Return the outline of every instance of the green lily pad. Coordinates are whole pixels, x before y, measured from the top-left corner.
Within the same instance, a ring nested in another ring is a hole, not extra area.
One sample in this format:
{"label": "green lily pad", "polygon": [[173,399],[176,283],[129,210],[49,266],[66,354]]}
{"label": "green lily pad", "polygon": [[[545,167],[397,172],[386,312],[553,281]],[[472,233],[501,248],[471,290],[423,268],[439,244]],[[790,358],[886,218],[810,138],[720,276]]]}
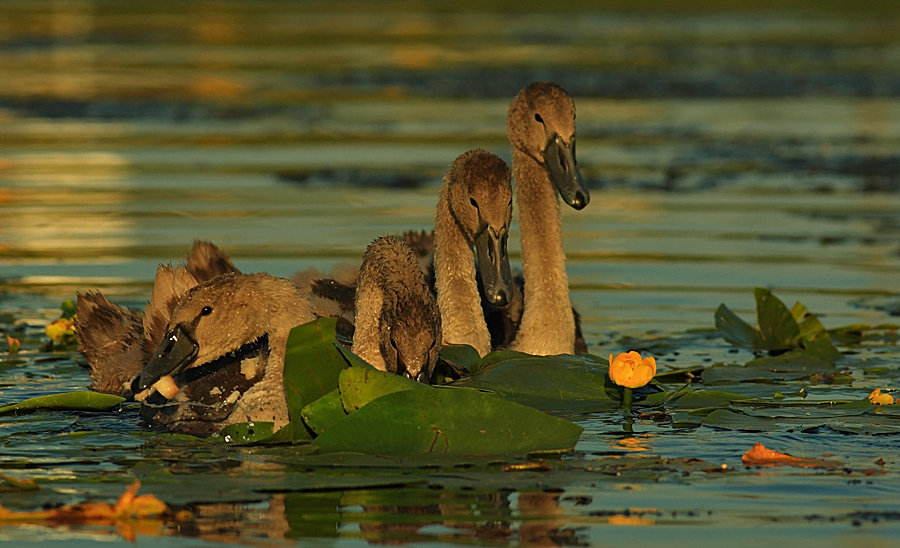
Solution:
{"label": "green lily pad", "polygon": [[351,451],[392,456],[423,456],[506,455],[539,452],[564,452],[573,449],[582,431],[581,427],[570,422],[498,397],[472,390],[427,388],[423,390],[405,390],[388,394],[371,402],[334,424],[313,441],[312,445],[323,452]]}
{"label": "green lily pad", "polygon": [[[290,427],[284,434],[280,429],[278,438],[274,438],[273,426],[273,422],[259,422],[255,423],[241,423],[229,425],[216,434],[208,438],[209,441],[214,441],[239,445],[245,445],[261,443],[288,443],[292,441],[293,436]],[[289,431],[290,435],[285,435]]]}
{"label": "green lily pad", "polygon": [[440,354],[440,358],[445,361],[450,363],[459,368],[465,369],[470,374],[474,374],[479,368],[481,364],[481,357],[476,350],[472,346],[463,344],[446,344],[441,347]]}
{"label": "green lily pad", "polygon": [[341,401],[340,389],[336,389],[303,408],[302,415],[304,423],[318,435],[322,433],[329,427],[339,420],[344,418],[347,414]]}
{"label": "green lily pad", "polygon": [[428,389],[428,385],[389,372],[377,370],[371,367],[350,367],[340,372],[339,383],[340,399],[346,412],[350,414],[373,400],[390,393],[406,390]]}
{"label": "green lily pad", "polygon": [[797,302],[790,310],[767,289],[757,287],[754,291],[756,302],[758,329],[746,323],[723,304],[716,310],[715,319],[717,328],[727,342],[735,345],[773,352],[800,349],[822,360],[832,362],[842,358],[842,354],[835,348],[830,335],[815,315],[811,315],[805,306]]}
{"label": "green lily pad", "polygon": [[749,416],[742,413],[726,409],[718,409],[713,411],[704,417],[701,422],[702,426],[707,426],[726,429],[753,432],[768,432],[773,430],[777,422],[775,419]]}
{"label": "green lily pad", "polygon": [[5,415],[29,413],[38,410],[105,411],[116,407],[126,400],[122,397],[90,391],[76,391],[64,393],[41,396],[0,407],[0,416]]}
{"label": "green lily pad", "polygon": [[652,394],[645,398],[642,403],[649,406],[661,405],[670,410],[689,410],[706,409],[727,407],[736,402],[751,401],[753,397],[734,393],[711,390],[698,390],[686,389]]}
{"label": "green lily pad", "polygon": [[484,358],[482,367],[471,377],[451,383],[448,387],[466,387],[494,393],[515,402],[548,411],[594,411],[614,409],[619,406],[619,389],[607,378],[608,367],[601,367],[596,358],[589,356],[534,356],[506,350],[492,353]]}
{"label": "green lily pad", "polygon": [[726,341],[736,346],[752,348],[760,348],[762,345],[762,340],[759,331],[747,323],[734,313],[723,302],[715,312],[715,323],[717,328],[722,334]]}
{"label": "green lily pad", "polygon": [[[343,354],[334,344],[336,320],[332,318],[321,318],[315,321],[293,328],[288,338],[285,356],[284,381],[290,420],[292,425],[302,425],[302,409],[319,398],[337,388],[339,373],[349,365]],[[295,427],[293,431],[294,441],[310,440],[312,436],[305,428]]]}
{"label": "green lily pad", "polygon": [[795,343],[800,333],[798,324],[791,312],[781,301],[765,288],[757,287],[754,292],[757,308],[757,317],[763,350],[779,350],[791,348]]}
{"label": "green lily pad", "polygon": [[833,363],[824,360],[801,350],[796,350],[776,356],[762,357],[747,362],[746,367],[760,369],[781,374],[786,379],[794,379],[806,377],[817,373],[824,374],[834,372],[836,368]]}

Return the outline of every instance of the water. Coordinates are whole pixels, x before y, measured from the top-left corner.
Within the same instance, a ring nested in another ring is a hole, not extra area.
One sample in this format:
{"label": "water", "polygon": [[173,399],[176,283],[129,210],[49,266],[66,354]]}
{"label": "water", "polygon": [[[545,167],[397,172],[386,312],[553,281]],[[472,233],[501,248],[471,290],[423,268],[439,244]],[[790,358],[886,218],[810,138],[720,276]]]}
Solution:
{"label": "water", "polygon": [[[0,311],[19,323],[2,322],[25,342],[25,353],[0,360],[0,403],[81,388],[89,382],[74,353],[41,350],[43,325],[59,316],[59,301],[98,287],[122,303],[138,307],[146,300],[157,263],[182,261],[193,239],[209,239],[224,248],[242,270],[284,274],[358,259],[366,244],[382,234],[430,227],[440,179],[454,156],[477,145],[509,158],[504,119],[510,98],[530,80],[555,79],[576,97],[579,164],[593,192],[585,211],[563,211],[570,286],[591,352],[603,356],[654,337],[671,345],[657,352],[662,369],[751,359],[707,332],[720,302],[752,319],[754,286],[770,287],[789,305],[800,299],[829,326],[891,323],[900,305],[896,283],[900,262],[900,76],[897,7],[878,1],[849,15],[831,4],[796,2],[710,11],[690,4],[664,11],[651,4],[572,4],[569,11],[447,2],[421,6],[398,3],[301,3],[166,2],[143,5],[74,1],[0,4]],[[137,530],[137,543],[171,546],[330,544],[349,547],[383,543],[562,545],[660,541],[677,546],[718,543],[724,535],[743,546],[885,544],[898,537],[897,436],[846,435],[830,429],[745,432],[704,427],[677,430],[667,422],[645,417],[626,435],[619,416],[598,413],[572,417],[586,428],[575,454],[550,463],[554,471],[501,472],[504,463],[431,466],[378,461],[340,463],[300,459],[287,448],[212,448],[144,433],[134,410],[116,414],[39,413],[2,420],[0,472],[43,482],[40,493],[3,492],[0,499],[10,509],[115,498],[134,477],[167,503],[193,511],[194,519]],[[897,351],[888,337],[854,349],[851,384],[795,383],[738,386],[759,396],[804,387],[809,401],[863,398],[872,388],[897,388]],[[91,546],[129,537],[117,528],[0,526],[3,541]],[[837,459],[840,469],[743,469],[740,456],[756,442],[796,456]],[[884,365],[888,373],[865,374],[866,362]],[[519,260],[517,232],[510,237],[513,262]]]}

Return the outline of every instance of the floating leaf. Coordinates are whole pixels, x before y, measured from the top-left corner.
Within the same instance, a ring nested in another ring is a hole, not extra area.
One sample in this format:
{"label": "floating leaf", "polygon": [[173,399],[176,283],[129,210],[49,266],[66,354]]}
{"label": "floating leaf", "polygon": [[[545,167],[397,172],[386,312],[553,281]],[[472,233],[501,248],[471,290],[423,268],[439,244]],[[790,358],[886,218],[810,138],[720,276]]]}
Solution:
{"label": "floating leaf", "polygon": [[441,347],[440,354],[440,358],[445,361],[450,363],[458,368],[464,369],[473,375],[479,368],[481,364],[481,357],[476,350],[472,346],[463,344],[445,344]]}
{"label": "floating leaf", "polygon": [[800,333],[799,327],[791,312],[781,301],[765,288],[757,287],[754,291],[757,308],[757,318],[762,344],[761,348],[765,350],[777,350],[788,349],[794,346]]}
{"label": "floating leaf", "polygon": [[609,381],[606,367],[601,367],[593,356],[534,356],[506,350],[492,353],[485,357],[481,369],[472,376],[453,383],[447,386],[474,388],[494,393],[516,402],[540,409],[551,411],[579,411],[613,409],[619,406],[619,388]]}
{"label": "floating leaf", "polygon": [[383,455],[408,456],[510,455],[537,452],[564,452],[573,449],[583,428],[570,422],[498,397],[476,391],[440,388],[427,388],[423,390],[406,390],[385,395],[360,408],[329,428],[312,442],[313,446],[325,452],[351,451]]}
{"label": "floating leaf", "polygon": [[350,366],[353,366],[372,369],[373,366],[351,351],[338,342],[334,342],[335,347],[344,358]]}
{"label": "floating leaf", "polygon": [[0,415],[4,415],[25,413],[43,409],[50,410],[97,411],[104,411],[114,408],[126,400],[122,397],[90,391],[77,391],[37,397],[0,407]]}
{"label": "floating leaf", "polygon": [[256,422],[254,423],[239,423],[228,425],[219,432],[207,438],[209,440],[238,445],[291,443],[294,438],[293,429],[294,423],[285,426],[277,432],[273,433],[274,422]]}
{"label": "floating leaf", "polygon": [[346,412],[350,413],[364,406],[373,400],[390,393],[406,390],[414,390],[427,388],[427,385],[393,373],[378,370],[370,367],[350,367],[340,372],[339,380],[340,399]]}
{"label": "floating leaf", "polygon": [[752,432],[772,432],[777,421],[772,419],[757,417],[752,417],[735,411],[724,409],[717,409],[708,414],[700,423],[704,426],[722,428],[730,430],[736,430]]}
{"label": "floating leaf", "polygon": [[762,369],[772,372],[779,372],[784,379],[795,379],[816,374],[826,374],[836,370],[834,364],[800,350],[795,350],[781,355],[758,358],[747,362],[746,367]]}
{"label": "floating leaf", "polygon": [[[349,365],[342,352],[334,345],[336,320],[332,318],[322,318],[292,329],[287,342],[285,355],[284,382],[290,419],[293,425],[302,425],[302,409],[319,398],[337,388],[339,373]],[[305,428],[293,427],[294,441],[310,440],[311,436]]]}
{"label": "floating leaf", "polygon": [[[807,307],[798,301],[792,306],[791,311],[792,316],[799,325],[802,319],[809,313]],[[802,331],[802,325],[801,327],[801,333]]]}
{"label": "floating leaf", "polygon": [[755,398],[744,395],[712,390],[679,389],[675,391],[655,393],[648,396],[643,403],[650,406],[659,405],[664,405],[666,409],[693,410],[727,407],[736,402],[749,401]]}
{"label": "floating leaf", "polygon": [[759,331],[744,321],[733,312],[723,303],[718,308],[715,313],[715,318],[716,328],[720,331],[727,342],[736,346],[755,348],[760,348],[762,345],[762,340]]}
{"label": "floating leaf", "polygon": [[339,420],[344,418],[347,414],[341,401],[340,389],[336,389],[303,408],[302,415],[304,423],[318,435],[323,433],[328,428]]}
{"label": "floating leaf", "polygon": [[837,469],[844,465],[838,461],[827,461],[822,459],[800,458],[768,449],[762,444],[758,442],[742,456],[743,465],[768,466],[786,465],[789,466],[807,468],[818,468]]}

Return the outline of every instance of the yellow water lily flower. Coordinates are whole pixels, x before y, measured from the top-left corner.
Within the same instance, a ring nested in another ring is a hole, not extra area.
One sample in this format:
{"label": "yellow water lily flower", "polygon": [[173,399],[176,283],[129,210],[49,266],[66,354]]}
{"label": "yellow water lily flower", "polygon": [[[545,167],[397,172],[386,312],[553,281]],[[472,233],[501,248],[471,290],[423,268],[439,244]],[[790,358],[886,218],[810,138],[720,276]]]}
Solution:
{"label": "yellow water lily flower", "polygon": [[61,318],[49,324],[46,328],[46,334],[54,343],[61,343],[64,339],[74,337],[74,320],[72,319]]}
{"label": "yellow water lily flower", "polygon": [[614,357],[610,353],[609,360],[609,376],[614,383],[625,388],[638,388],[644,386],[652,379],[656,372],[656,365],[655,358],[649,356],[642,359],[641,355],[637,351],[626,352]]}
{"label": "yellow water lily flower", "polygon": [[868,396],[868,400],[873,404],[878,405],[890,405],[895,403],[894,398],[889,394],[881,394],[881,388],[873,390]]}

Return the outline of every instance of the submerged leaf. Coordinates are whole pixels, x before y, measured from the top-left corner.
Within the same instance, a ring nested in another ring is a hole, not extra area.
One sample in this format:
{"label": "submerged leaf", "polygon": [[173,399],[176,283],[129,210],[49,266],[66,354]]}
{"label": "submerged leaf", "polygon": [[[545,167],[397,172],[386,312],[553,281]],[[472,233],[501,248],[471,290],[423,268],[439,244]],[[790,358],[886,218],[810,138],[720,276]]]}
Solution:
{"label": "submerged leaf", "polygon": [[582,431],[581,427],[563,419],[556,418],[534,409],[487,394],[472,390],[427,388],[423,390],[406,390],[389,394],[372,401],[333,425],[313,441],[312,445],[325,452],[347,451],[396,456],[514,455],[535,452],[564,452],[573,449]]}
{"label": "submerged leaf", "polygon": [[90,391],[77,391],[65,393],[48,395],[32,398],[19,402],[0,407],[0,415],[16,414],[43,409],[52,410],[101,411],[112,409],[126,400],[122,397]]}

